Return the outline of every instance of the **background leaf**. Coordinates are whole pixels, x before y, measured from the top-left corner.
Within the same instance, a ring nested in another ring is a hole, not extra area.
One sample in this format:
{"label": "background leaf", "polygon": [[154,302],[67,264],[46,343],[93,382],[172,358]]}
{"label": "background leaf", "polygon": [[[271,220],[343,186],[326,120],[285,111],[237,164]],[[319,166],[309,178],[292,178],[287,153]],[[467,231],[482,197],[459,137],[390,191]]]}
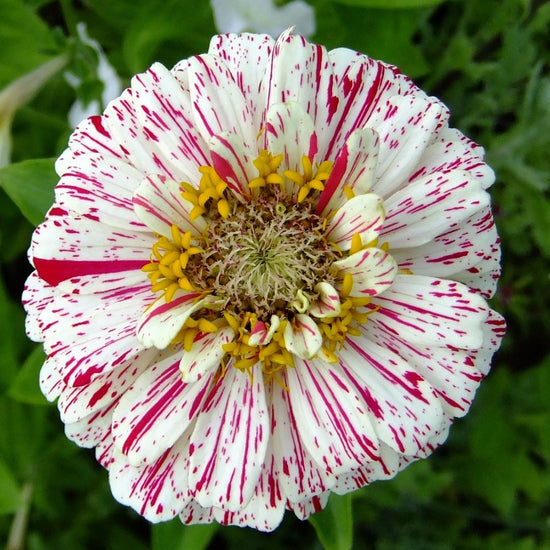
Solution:
{"label": "background leaf", "polygon": [[5,463],[4,464],[0,458],[0,514],[3,514],[15,512],[21,504],[21,492],[19,487],[15,478],[8,468]]}
{"label": "background leaf", "polygon": [[219,528],[219,524],[194,525],[188,526],[184,525],[177,519],[168,522],[158,524],[153,527],[152,534],[152,550],[163,550],[167,549],[174,550],[202,550],[206,549]]}
{"label": "background leaf", "polygon": [[54,188],[59,178],[54,171],[54,159],[34,159],[12,164],[0,169],[0,185],[12,200],[19,208],[28,221],[37,226],[43,220],[46,213],[53,202],[54,196]]}
{"label": "background leaf", "polygon": [[40,369],[46,358],[41,345],[37,345],[23,364],[8,391],[8,396],[19,402],[34,405],[48,405],[50,404],[42,394],[39,387],[39,375]]}

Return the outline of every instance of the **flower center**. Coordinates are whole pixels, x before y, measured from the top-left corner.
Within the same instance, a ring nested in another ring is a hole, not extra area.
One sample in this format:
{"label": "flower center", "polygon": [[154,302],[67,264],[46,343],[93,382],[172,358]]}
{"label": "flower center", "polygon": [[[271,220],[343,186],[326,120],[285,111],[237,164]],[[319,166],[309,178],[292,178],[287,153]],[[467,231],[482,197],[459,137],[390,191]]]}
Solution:
{"label": "flower center", "polygon": [[[235,195],[212,167],[202,167],[200,185],[181,183],[182,198],[186,201],[191,222],[202,216],[205,228],[199,235],[187,230],[184,234],[175,223],[171,229],[171,239],[162,235],[152,249],[151,262],[142,268],[150,278],[153,292],[162,292],[168,304],[179,291],[195,293],[193,313],[187,316],[171,345],[181,345],[188,352],[202,333],[214,333],[223,328],[234,333],[233,341],[221,345],[226,355],[222,362],[246,371],[260,361],[264,373],[279,380],[276,374],[280,369],[294,365],[294,356],[304,358],[319,357],[326,361],[337,361],[336,352],[348,336],[358,335],[360,326],[376,308],[371,304],[371,297],[390,285],[397,270],[395,263],[383,248],[377,248],[376,234],[384,216],[380,198],[372,195],[364,200],[356,198],[352,189],[344,187],[347,200],[356,202],[349,215],[338,213],[338,222],[331,221],[336,211],[323,218],[315,213],[318,200],[332,169],[332,162],[324,161],[314,169],[311,159],[303,157],[301,171],[279,170],[283,157],[263,150],[254,162],[259,176],[248,182],[249,195]],[[369,262],[385,281],[379,282],[377,273],[362,273]],[[365,214],[354,214],[364,206],[370,209],[370,219],[364,220]],[[357,289],[354,275],[361,278]],[[364,243],[362,239],[366,234],[371,242]],[[340,222],[345,228],[334,232]]]}
{"label": "flower center", "polygon": [[328,245],[322,234],[323,220],[313,212],[311,203],[296,204],[283,194],[278,186],[269,193],[263,192],[244,204],[236,202],[227,218],[219,217],[210,224],[206,236],[208,251],[195,262],[203,261],[207,266],[205,274],[211,285],[214,294],[222,300],[224,310],[237,315],[243,311],[251,311],[260,319],[268,320],[272,314],[285,312],[301,293],[309,300],[313,300],[315,294],[314,285],[320,280],[334,280],[329,267],[338,258],[336,251]]}

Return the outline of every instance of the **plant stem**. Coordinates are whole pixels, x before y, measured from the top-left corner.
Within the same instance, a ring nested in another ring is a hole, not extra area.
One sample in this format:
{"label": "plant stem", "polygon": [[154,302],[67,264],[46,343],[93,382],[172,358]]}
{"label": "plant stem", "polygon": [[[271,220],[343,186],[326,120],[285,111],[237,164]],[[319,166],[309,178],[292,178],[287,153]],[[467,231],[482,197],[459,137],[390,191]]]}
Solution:
{"label": "plant stem", "polygon": [[33,489],[33,484],[30,482],[26,482],[23,487],[21,494],[21,504],[16,513],[11,526],[7,544],[6,546],[6,550],[22,550],[23,548],[25,536]]}

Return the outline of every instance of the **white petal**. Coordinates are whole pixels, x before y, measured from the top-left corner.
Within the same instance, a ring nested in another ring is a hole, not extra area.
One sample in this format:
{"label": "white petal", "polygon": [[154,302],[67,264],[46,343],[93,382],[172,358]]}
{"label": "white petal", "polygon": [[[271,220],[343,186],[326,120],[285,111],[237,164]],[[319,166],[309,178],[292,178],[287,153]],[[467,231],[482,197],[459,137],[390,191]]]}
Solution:
{"label": "white petal", "polygon": [[122,396],[114,411],[112,428],[115,445],[127,458],[131,465],[150,464],[165,452],[175,442],[191,423],[199,412],[201,404],[207,397],[213,373],[194,384],[186,384],[182,381],[179,366],[180,356],[175,353],[170,353],[159,359],[153,366],[146,370]]}
{"label": "white petal", "polygon": [[188,468],[188,438],[183,437],[170,448],[152,464],[143,466],[136,466],[129,463],[124,455],[115,450],[114,461],[109,468],[109,480],[113,496],[121,503],[130,506],[148,520],[154,523],[171,519],[180,513],[190,500],[186,481]]}
{"label": "white petal", "polygon": [[249,193],[248,182],[257,176],[257,170],[253,163],[258,153],[254,143],[244,142],[242,137],[231,132],[222,132],[213,136],[209,141],[209,146],[212,160],[212,164],[220,178],[226,182],[230,188],[239,195],[245,195]]}
{"label": "white petal", "polygon": [[336,261],[333,265],[339,269],[345,274],[350,273],[353,279],[353,284],[350,295],[358,297],[371,296],[375,296],[390,288],[394,280],[398,270],[396,262],[391,255],[380,249],[374,248],[367,248],[351,255],[341,260]]}
{"label": "white petal", "polygon": [[316,284],[315,291],[319,294],[318,298],[309,308],[308,313],[318,318],[332,317],[338,315],[341,310],[340,298],[338,293],[333,286],[326,282],[321,282]]}
{"label": "white petal", "polygon": [[266,113],[266,149],[274,155],[284,153],[283,165],[285,169],[302,172],[302,157],[306,154],[312,161],[317,153],[317,139],[312,118],[299,103],[291,102],[273,104]]}
{"label": "white petal", "polygon": [[468,173],[458,170],[446,174],[438,173],[418,179],[393,195],[385,201],[387,216],[380,237],[389,242],[391,248],[404,248],[420,246],[428,243],[436,237],[451,230],[478,212],[487,208],[490,200],[488,193],[482,189],[480,181],[472,179]]}
{"label": "white petal", "polygon": [[251,375],[228,365],[225,375],[217,381],[199,415],[191,438],[189,483],[195,499],[204,507],[217,506],[232,511],[239,511],[251,500],[260,476],[269,437],[269,420],[265,397],[265,387],[260,364],[251,369]]}
{"label": "white petal", "polygon": [[286,373],[289,390],[290,405],[301,440],[319,467],[331,474],[337,475],[358,467],[368,461],[379,459],[378,441],[371,422],[368,410],[365,406],[361,407],[361,400],[355,390],[332,364],[314,360],[310,362],[298,360],[294,369],[287,369]]}
{"label": "white petal", "polygon": [[192,313],[204,307],[206,302],[206,298],[196,301],[200,294],[191,292],[191,293],[178,290],[171,301],[167,303],[164,296],[159,297],[142,315],[137,325],[137,336],[142,345],[147,348],[154,346],[159,349],[165,349],[176,336],[186,321]]}
{"label": "white petal", "polygon": [[135,192],[133,198],[133,204],[136,216],[153,232],[164,236],[170,239],[172,238],[171,228],[174,223],[183,232],[190,230],[195,234],[201,234],[207,225],[201,215],[191,222],[190,215],[193,205],[182,198],[182,191],[179,183],[160,175],[150,175],[143,180]]}
{"label": "white petal", "polygon": [[285,329],[284,336],[285,345],[286,349],[298,357],[303,358],[311,358],[318,352],[322,345],[323,339],[317,324],[312,318],[305,314],[297,314],[293,321],[288,322]]}
{"label": "white petal", "polygon": [[[330,474],[323,465],[316,463],[306,448],[298,431],[297,422],[289,402],[290,398],[288,390],[275,383],[272,388],[271,397],[271,413],[273,454],[279,482],[282,492],[287,499],[293,502],[297,502],[312,494],[318,494],[329,489],[334,481],[334,475]],[[283,373],[283,382],[288,385],[286,374]]]}
{"label": "white petal", "polygon": [[189,86],[189,92],[191,96],[195,125],[205,141],[209,141],[211,137],[226,131],[241,136],[244,143],[255,143],[258,129],[253,127],[250,109],[242,92],[235,81],[235,76],[230,71],[221,58],[208,54],[198,55],[187,59]]}
{"label": "white petal", "polygon": [[373,191],[385,198],[389,196],[403,185],[415,171],[425,150],[437,134],[438,130],[447,122],[448,112],[445,106],[436,98],[429,98],[422,94],[411,94],[407,96],[396,96],[387,101],[383,109],[368,120],[368,125],[376,129],[380,137],[379,158],[375,173],[376,182],[373,187]]}
{"label": "white petal", "polygon": [[[418,372],[396,353],[386,346],[379,345],[365,338],[349,338],[338,354],[341,368],[358,394],[367,410],[378,438],[384,443],[401,454],[413,455],[423,448],[434,432],[439,430],[445,420],[440,402],[434,389]],[[385,474],[391,475],[391,467]]]}
{"label": "white petal", "polygon": [[357,233],[361,236],[363,244],[367,244],[376,239],[381,229],[384,222],[385,214],[384,204],[380,196],[370,193],[357,196],[344,203],[330,219],[325,234],[325,238],[329,241],[336,243],[340,249],[345,251],[350,249],[352,237]]}
{"label": "white petal", "polygon": [[182,86],[174,74],[160,63],[154,63],[146,72],[136,75],[132,80],[133,103],[135,107],[141,141],[147,143],[157,169],[141,172],[145,174],[161,174],[176,181],[196,182],[200,177],[198,170],[200,166],[209,164],[208,149],[198,130],[194,121],[193,110],[189,89]]}
{"label": "white petal", "polygon": [[353,131],[343,146],[339,151],[334,163],[333,169],[324,189],[319,198],[316,213],[325,216],[332,210],[336,209],[346,202],[344,187],[349,187],[357,195],[361,195],[370,191],[374,181],[374,171],[378,160],[379,140],[377,132],[369,127]]}
{"label": "white petal", "polygon": [[182,374],[182,378],[185,383],[193,383],[199,380],[206,375],[219,366],[221,360],[226,353],[223,349],[223,345],[233,340],[235,335],[231,327],[226,326],[214,333],[199,333],[194,342],[190,351],[183,351],[179,367]]}

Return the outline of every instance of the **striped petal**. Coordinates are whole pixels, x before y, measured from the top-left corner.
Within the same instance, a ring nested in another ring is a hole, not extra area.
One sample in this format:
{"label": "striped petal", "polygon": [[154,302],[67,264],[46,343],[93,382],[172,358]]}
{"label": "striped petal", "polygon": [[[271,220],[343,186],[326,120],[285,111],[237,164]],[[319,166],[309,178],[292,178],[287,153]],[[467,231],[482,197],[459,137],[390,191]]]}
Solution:
{"label": "striped petal", "polygon": [[199,412],[201,403],[206,399],[212,375],[204,377],[201,381],[194,384],[185,384],[182,380],[179,368],[179,357],[172,352],[162,357],[151,367],[141,374],[121,398],[114,411],[112,428],[115,445],[127,458],[128,462],[133,465],[150,464],[164,453],[180,436],[195,418]]}
{"label": "striped petal", "polygon": [[315,286],[315,290],[318,294],[318,299],[312,304],[308,310],[308,313],[318,318],[335,317],[341,312],[341,306],[339,294],[333,286],[326,282],[320,282]]}
{"label": "striped petal", "polygon": [[171,448],[167,450],[151,464],[139,466],[130,464],[122,453],[115,451],[114,460],[109,469],[109,481],[114,497],[120,502],[133,508],[140,514],[150,521],[154,523],[171,519],[183,511],[186,505],[191,499],[188,493],[186,482],[188,466],[188,438],[181,437]]}
{"label": "striped petal", "polygon": [[318,146],[312,118],[300,104],[289,101],[272,105],[266,113],[266,149],[275,154],[284,154],[283,166],[289,170],[302,172],[302,157],[305,155],[312,159],[316,156]]}
{"label": "striped petal", "polygon": [[380,249],[374,248],[366,248],[332,264],[344,274],[350,274],[353,280],[353,284],[350,291],[350,295],[356,297],[375,296],[387,290],[392,285],[398,269],[395,261],[392,256]]}
{"label": "striped petal", "polygon": [[136,217],[152,231],[168,238],[172,238],[171,228],[174,223],[183,233],[191,229],[196,234],[201,234],[207,224],[201,216],[192,221],[190,215],[193,205],[182,198],[182,191],[179,183],[160,175],[150,175],[142,181],[132,197]]}
{"label": "striped petal", "polygon": [[386,198],[396,191],[415,171],[419,161],[428,146],[439,129],[445,125],[448,117],[448,112],[444,106],[438,99],[425,97],[416,94],[407,96],[394,96],[387,101],[383,108],[369,119],[369,126],[376,128],[380,138],[380,146],[378,162],[375,172],[376,181],[372,189],[376,193]]}
{"label": "striped petal", "polygon": [[345,187],[349,188],[356,195],[361,195],[370,191],[374,181],[374,172],[378,158],[379,140],[377,132],[370,128],[354,130],[336,156],[332,171],[319,198],[316,213],[327,216],[329,212],[342,206],[346,201]]}
{"label": "striped petal", "polygon": [[468,173],[459,170],[446,174],[435,174],[419,179],[393,195],[385,203],[387,214],[385,224],[380,236],[389,243],[392,249],[419,246],[427,243],[489,206],[489,195],[482,188],[480,182],[471,178]]}
{"label": "striped petal", "polygon": [[198,300],[200,293],[190,293],[178,290],[171,301],[167,303],[163,295],[157,299],[143,314],[137,324],[137,336],[142,345],[147,348],[154,346],[158,349],[165,349],[176,336],[192,313],[205,305],[206,299]]}
{"label": "striped petal", "polygon": [[251,368],[251,376],[229,366],[224,376],[218,379],[201,410],[191,437],[189,482],[193,496],[202,507],[216,506],[231,511],[239,511],[250,502],[260,477],[269,437],[269,421],[261,365]]}
{"label": "striped petal", "polygon": [[366,244],[376,239],[383,225],[385,216],[384,204],[381,198],[374,194],[368,193],[354,197],[349,200],[340,208],[336,212],[330,219],[327,225],[327,230],[325,236],[327,240],[336,244],[340,250],[346,251],[350,249],[353,236],[356,234],[360,235],[363,243]]}
{"label": "striped petal", "polygon": [[184,382],[190,384],[198,381],[212,371],[220,366],[220,362],[226,352],[224,351],[222,346],[232,341],[235,335],[231,327],[226,326],[214,333],[200,333],[196,336],[195,341],[190,351],[184,351],[179,366],[182,376]]}
{"label": "striped petal", "polygon": [[323,340],[320,330],[316,322],[308,315],[300,313],[296,315],[292,321],[287,323],[284,333],[284,338],[286,349],[298,357],[308,359],[314,356],[320,350]]}
{"label": "striped petal", "polygon": [[314,360],[310,362],[300,361],[296,369],[286,369],[290,406],[300,438],[319,468],[336,475],[358,467],[365,462],[379,459],[378,441],[367,408],[358,406],[360,399],[355,390],[338,371],[325,363]]}
{"label": "striped petal", "polygon": [[189,82],[189,93],[192,104],[195,126],[207,143],[213,136],[227,131],[240,136],[245,143],[255,143],[257,131],[253,126],[250,109],[233,75],[222,59],[208,54],[191,57],[187,62],[187,70]]}

